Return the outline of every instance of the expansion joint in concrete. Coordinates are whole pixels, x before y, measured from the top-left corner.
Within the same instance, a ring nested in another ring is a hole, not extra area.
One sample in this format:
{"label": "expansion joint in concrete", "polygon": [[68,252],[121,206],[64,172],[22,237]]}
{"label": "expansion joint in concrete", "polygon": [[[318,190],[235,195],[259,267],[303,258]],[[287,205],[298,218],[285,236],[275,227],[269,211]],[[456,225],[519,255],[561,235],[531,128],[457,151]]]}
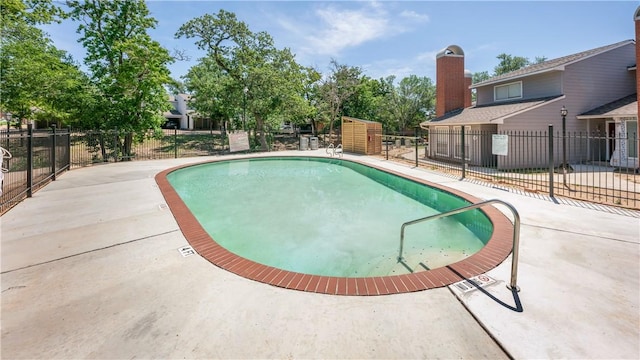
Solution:
{"label": "expansion joint in concrete", "polygon": [[78,256],[107,249],[140,241],[145,240],[172,233],[179,232],[179,228],[174,230],[168,231],[135,239],[119,243],[114,244],[107,246],[78,253],[50,260],[13,269],[0,272],[0,274],[5,274],[37,266],[43,265]]}

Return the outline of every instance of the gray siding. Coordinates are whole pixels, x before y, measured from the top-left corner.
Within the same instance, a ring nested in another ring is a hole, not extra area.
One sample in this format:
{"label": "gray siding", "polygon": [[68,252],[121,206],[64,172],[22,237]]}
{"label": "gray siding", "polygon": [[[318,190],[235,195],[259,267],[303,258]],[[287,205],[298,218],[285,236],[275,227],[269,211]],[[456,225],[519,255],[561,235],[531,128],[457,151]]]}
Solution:
{"label": "gray siding", "polygon": [[554,71],[552,72],[546,73],[531,77],[523,80],[523,99],[533,99],[551,96],[562,95],[562,73],[558,71]]}
{"label": "gray siding", "polygon": [[476,89],[476,104],[479,105],[484,105],[489,104],[493,102],[494,93],[493,92],[493,85],[489,86],[486,86],[480,87]]}
{"label": "gray siding", "polygon": [[[575,119],[577,115],[636,92],[635,71],[628,71],[626,67],[635,64],[635,46],[630,44],[566,66],[565,71],[561,73],[562,84],[564,97],[553,100],[540,107],[506,119],[503,125],[499,125],[499,131],[547,131],[549,124],[553,125],[553,130],[556,135],[561,135],[562,129],[562,119],[560,115],[560,110],[563,105],[569,110],[566,119],[566,132],[571,134],[588,132],[588,121]],[[588,156],[590,150],[585,142],[573,142],[568,157],[569,162],[581,161]],[[540,154],[531,154],[527,158],[519,159],[521,165],[532,166],[539,162]],[[559,162],[562,149],[561,142],[554,147],[554,158]],[[503,159],[504,164],[511,162],[507,159]]]}
{"label": "gray siding", "polygon": [[484,105],[494,103],[494,87],[497,86],[522,80],[523,94],[522,100],[534,99],[562,94],[562,72],[558,71],[553,71],[520,79],[512,80],[490,85],[477,89],[477,105]]}
{"label": "gray siding", "polygon": [[602,105],[632,94],[636,92],[635,71],[628,71],[627,67],[636,64],[634,44],[624,46],[570,65],[566,67],[564,78],[564,93],[567,98],[566,106],[570,109],[570,115],[574,116]]}

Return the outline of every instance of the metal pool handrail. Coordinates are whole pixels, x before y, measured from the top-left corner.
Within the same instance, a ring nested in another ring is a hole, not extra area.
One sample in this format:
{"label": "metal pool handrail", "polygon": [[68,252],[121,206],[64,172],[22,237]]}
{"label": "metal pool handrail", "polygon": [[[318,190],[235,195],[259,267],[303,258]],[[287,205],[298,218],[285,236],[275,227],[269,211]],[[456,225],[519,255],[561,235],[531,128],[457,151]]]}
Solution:
{"label": "metal pool handrail", "polygon": [[398,262],[404,262],[403,254],[404,238],[405,227],[411,225],[430,220],[432,220],[453,215],[494,203],[499,203],[507,207],[512,213],[514,217],[513,250],[512,250],[513,254],[511,272],[511,277],[510,284],[506,286],[512,290],[521,291],[517,285],[517,271],[519,251],[520,216],[516,209],[510,204],[498,199],[492,199],[449,211],[421,218],[403,223],[401,227],[400,246],[398,260]]}
{"label": "metal pool handrail", "polygon": [[341,156],[342,158],[343,150],[342,144],[338,144],[336,148],[332,142],[326,149],[326,153],[331,155],[332,157],[338,154],[340,158]]}

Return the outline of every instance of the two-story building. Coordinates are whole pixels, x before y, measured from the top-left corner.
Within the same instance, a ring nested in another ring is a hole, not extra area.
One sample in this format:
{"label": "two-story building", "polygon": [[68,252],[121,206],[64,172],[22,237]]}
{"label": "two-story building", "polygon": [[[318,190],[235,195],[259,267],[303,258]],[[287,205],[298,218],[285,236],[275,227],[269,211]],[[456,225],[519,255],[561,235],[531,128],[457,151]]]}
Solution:
{"label": "two-story building", "polygon": [[194,130],[194,110],[189,105],[191,98],[191,94],[176,94],[169,96],[169,103],[174,107],[169,111],[165,112],[164,116],[166,120],[163,127],[170,128],[177,126],[178,129],[189,130]]}
{"label": "two-story building", "polygon": [[[436,57],[436,81],[437,95],[436,118],[420,125],[429,130],[430,147],[427,156],[434,159],[460,161],[463,150],[468,164],[483,165],[491,164],[500,168],[527,168],[548,166],[548,157],[540,155],[524,136],[510,136],[505,156],[496,156],[492,151],[492,138],[478,134],[544,134],[552,124],[555,134],[562,126],[561,108],[568,109],[564,120],[567,133],[596,134],[592,139],[574,145],[567,162],[597,160],[610,162],[612,166],[638,168],[638,135],[636,75],[636,42],[631,39],[532,65],[471,85],[471,72],[464,70],[464,52],[459,46],[451,45],[439,52]],[[462,137],[457,135],[463,130],[468,136],[464,137],[464,149],[461,145]],[[472,89],[476,92],[475,104],[471,103]],[[521,151],[525,147],[531,147],[530,151]]]}

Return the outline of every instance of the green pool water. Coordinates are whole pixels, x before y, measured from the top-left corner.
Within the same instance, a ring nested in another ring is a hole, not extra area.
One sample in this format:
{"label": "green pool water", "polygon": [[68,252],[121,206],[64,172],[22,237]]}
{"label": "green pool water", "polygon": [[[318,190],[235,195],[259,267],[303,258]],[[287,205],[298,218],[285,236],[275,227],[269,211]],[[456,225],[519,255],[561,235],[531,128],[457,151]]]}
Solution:
{"label": "green pool water", "polygon": [[[181,169],[170,173],[167,178],[197,219],[214,240],[233,253],[256,262],[290,271],[316,275],[347,277],[381,276],[408,273],[407,269],[397,262],[401,224],[408,221],[468,205],[467,201],[446,192],[354,162],[336,159],[279,157],[246,159],[214,162]],[[421,263],[432,269],[461,260],[476,252],[486,244],[493,230],[491,223],[483,213],[478,210],[406,227],[404,256],[410,267],[422,270]]]}

